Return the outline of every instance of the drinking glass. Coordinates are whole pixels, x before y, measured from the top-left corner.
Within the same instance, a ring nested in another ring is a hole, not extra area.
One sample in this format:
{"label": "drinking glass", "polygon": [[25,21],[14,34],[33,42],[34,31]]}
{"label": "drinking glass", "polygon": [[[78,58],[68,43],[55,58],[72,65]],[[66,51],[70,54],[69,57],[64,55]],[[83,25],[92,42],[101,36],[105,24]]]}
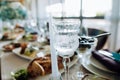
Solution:
{"label": "drinking glass", "polygon": [[41,19],[37,21],[39,22],[38,23],[37,27],[39,36],[38,41],[39,42],[43,42],[47,41],[49,31],[49,27],[47,19]]}
{"label": "drinking glass", "polygon": [[[79,63],[81,66],[82,60],[83,59],[85,54],[90,54],[92,50],[96,47],[97,43],[97,38],[95,38],[88,36],[80,36],[79,41],[79,47],[77,51],[78,51],[77,54],[78,52]],[[73,73],[72,79],[75,80],[82,80],[83,76],[84,78],[84,73],[80,70],[81,71],[77,71],[74,75]]]}
{"label": "drinking glass", "polygon": [[2,27],[3,27],[2,24],[2,20],[0,18],[0,40],[2,37],[2,30],[3,32]]}
{"label": "drinking glass", "polygon": [[70,58],[74,53],[78,47],[79,45],[78,35],[79,29],[79,24],[78,22],[68,21],[58,21],[52,24],[55,24],[53,25],[54,29],[54,44],[53,42],[54,47],[57,51],[57,54],[62,57],[63,57],[63,64],[65,72],[65,79],[63,80],[69,80],[69,67],[67,63],[68,61],[68,63],[70,62]]}
{"label": "drinking glass", "polygon": [[79,36],[88,36],[88,28],[86,27],[81,23],[80,25],[80,29]]}

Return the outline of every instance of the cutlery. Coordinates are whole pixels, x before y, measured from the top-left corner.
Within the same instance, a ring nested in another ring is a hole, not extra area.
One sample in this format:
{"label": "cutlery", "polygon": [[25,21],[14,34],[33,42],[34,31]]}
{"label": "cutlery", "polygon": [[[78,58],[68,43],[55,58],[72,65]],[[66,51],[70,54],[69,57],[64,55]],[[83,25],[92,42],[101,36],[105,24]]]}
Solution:
{"label": "cutlery", "polygon": [[[104,33],[94,36],[91,37],[87,36],[82,36],[83,38],[89,39],[93,38],[97,38],[109,35],[111,35],[111,33]],[[77,37],[81,40],[82,39],[81,36],[79,37]]]}
{"label": "cutlery", "polygon": [[120,62],[120,54],[115,52],[113,52],[111,53],[103,50],[99,50],[98,52],[108,57],[113,59],[114,60],[118,62]]}
{"label": "cutlery", "polygon": [[92,38],[97,38],[108,35],[111,35],[111,33],[104,33],[97,35]]}
{"label": "cutlery", "polygon": [[113,59],[112,54],[109,52],[103,50],[99,50],[98,52],[104,55]]}

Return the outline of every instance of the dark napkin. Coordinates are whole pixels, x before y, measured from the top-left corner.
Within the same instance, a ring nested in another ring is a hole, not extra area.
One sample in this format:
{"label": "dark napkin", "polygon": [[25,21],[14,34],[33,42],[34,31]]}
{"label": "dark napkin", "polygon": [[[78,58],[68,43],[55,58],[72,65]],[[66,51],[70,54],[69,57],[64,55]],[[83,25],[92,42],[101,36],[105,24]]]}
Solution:
{"label": "dark napkin", "polygon": [[97,51],[92,51],[92,56],[102,64],[108,69],[115,72],[120,73],[120,62],[118,62],[113,59],[106,56],[102,54]]}

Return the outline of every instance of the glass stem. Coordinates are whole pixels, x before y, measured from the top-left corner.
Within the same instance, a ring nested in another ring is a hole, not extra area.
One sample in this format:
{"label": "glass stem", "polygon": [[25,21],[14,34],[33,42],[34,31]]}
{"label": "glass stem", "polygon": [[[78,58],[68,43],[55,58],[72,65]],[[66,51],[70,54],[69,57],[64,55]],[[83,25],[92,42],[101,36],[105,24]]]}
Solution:
{"label": "glass stem", "polygon": [[80,67],[79,66],[80,71],[77,72],[77,77],[80,79],[84,77],[84,73],[81,71],[83,70],[81,66],[82,62],[83,53],[80,53],[79,56],[79,60],[78,64]]}
{"label": "glass stem", "polygon": [[63,80],[61,76],[61,75],[55,77],[51,76],[49,80]]}
{"label": "glass stem", "polygon": [[[63,80],[69,80],[69,65],[67,64],[70,63],[70,58],[66,57],[63,58],[63,63],[65,74],[65,79]],[[68,63],[67,63],[67,62],[68,62]]]}

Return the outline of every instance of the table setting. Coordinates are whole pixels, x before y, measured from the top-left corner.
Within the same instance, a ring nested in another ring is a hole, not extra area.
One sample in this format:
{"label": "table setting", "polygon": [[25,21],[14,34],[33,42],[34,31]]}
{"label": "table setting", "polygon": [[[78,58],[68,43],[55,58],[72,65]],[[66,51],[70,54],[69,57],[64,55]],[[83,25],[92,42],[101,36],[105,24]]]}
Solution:
{"label": "table setting", "polygon": [[[103,50],[105,49],[96,50],[96,47],[98,42],[98,38],[106,35],[110,35],[110,33],[105,33],[97,35],[92,36],[86,35],[81,35],[83,36],[78,35],[79,33],[80,22],[70,21],[55,21],[50,19],[49,26],[49,30],[47,28],[39,27],[35,24],[27,27],[25,26],[21,26],[17,24],[14,27],[12,31],[15,32],[20,32],[19,35],[12,40],[1,40],[0,42],[1,66],[1,80],[118,80],[120,79],[119,75],[120,67],[119,65],[120,57],[118,57],[119,53],[113,51],[107,50],[109,49]],[[49,31],[49,37],[48,35],[46,36],[42,34],[47,31]],[[48,23],[46,22],[44,26],[48,27]],[[107,56],[107,60],[109,57],[111,61],[107,61],[106,58]],[[101,57],[101,56],[105,56],[105,59]],[[42,31],[40,30],[45,30],[46,31]],[[111,55],[112,52],[112,57]]]}
{"label": "table setting", "polygon": [[[94,60],[93,56],[89,55],[86,55],[86,58],[82,59],[84,60],[83,61],[82,65],[88,70],[93,73],[97,75],[107,79],[110,80],[119,80],[119,74],[115,73],[114,71],[110,70],[107,68],[97,60],[96,59]],[[87,58],[88,59],[90,60],[86,61],[83,59],[86,59]],[[108,66],[110,66],[109,64]],[[103,60],[103,62],[104,62],[104,61]],[[107,63],[106,62],[106,64],[107,64]]]}

